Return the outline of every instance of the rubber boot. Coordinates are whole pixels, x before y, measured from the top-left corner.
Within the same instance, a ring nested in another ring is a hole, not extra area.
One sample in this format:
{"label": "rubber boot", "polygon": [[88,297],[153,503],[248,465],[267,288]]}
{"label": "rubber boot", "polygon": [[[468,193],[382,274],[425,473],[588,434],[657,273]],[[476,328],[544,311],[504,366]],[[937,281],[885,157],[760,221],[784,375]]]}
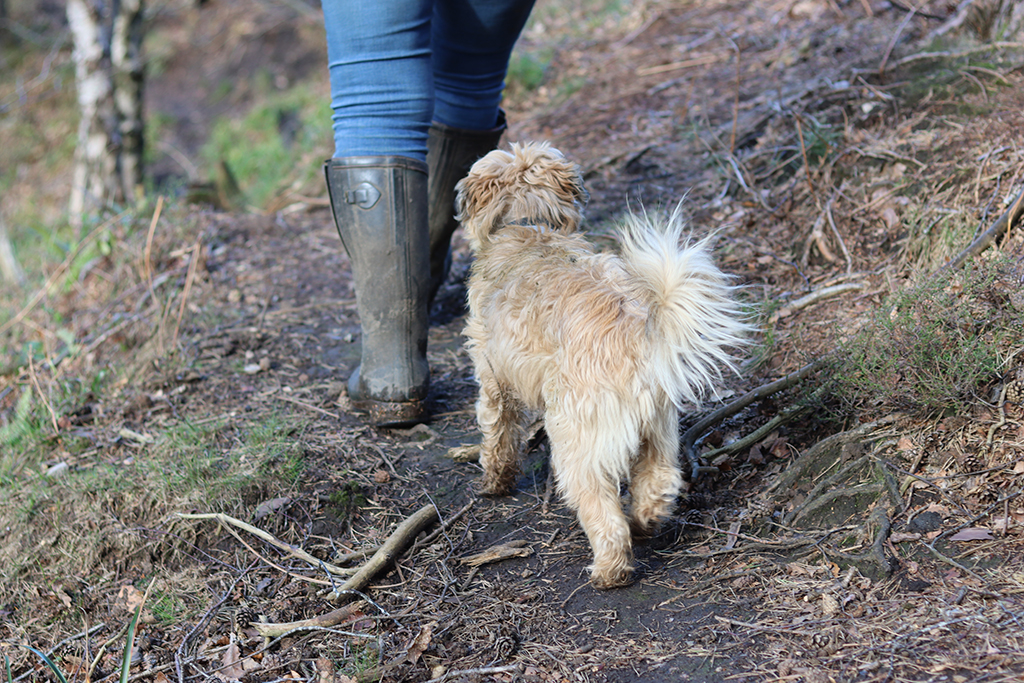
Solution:
{"label": "rubber boot", "polygon": [[336,226],[351,263],[362,330],[361,362],[347,383],[353,409],[368,416],[368,421],[378,426],[403,426],[425,421],[428,416],[424,405],[430,377],[426,358],[429,273],[427,210],[427,166],[419,161],[402,156],[334,158],[325,163],[325,173]]}
{"label": "rubber boot", "polygon": [[458,224],[454,216],[455,184],[467,175],[473,163],[496,147],[507,127],[504,112],[499,111],[498,125],[493,129],[482,131],[463,130],[435,122],[431,125],[428,138],[427,161],[429,169],[429,224],[430,246],[430,280],[429,300],[433,301],[434,297],[447,275],[451,262],[450,243],[451,237]]}

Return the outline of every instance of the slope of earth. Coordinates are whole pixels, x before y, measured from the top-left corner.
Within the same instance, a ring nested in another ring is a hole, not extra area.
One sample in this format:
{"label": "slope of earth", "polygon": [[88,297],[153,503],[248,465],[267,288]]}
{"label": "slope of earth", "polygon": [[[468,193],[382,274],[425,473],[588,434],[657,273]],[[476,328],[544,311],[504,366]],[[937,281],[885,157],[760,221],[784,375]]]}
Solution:
{"label": "slope of earth", "polygon": [[[928,41],[950,10],[942,4],[808,2],[643,2],[609,18],[538,13],[520,49],[552,56],[544,86],[509,97],[510,139],[547,138],[581,164],[590,191],[589,224],[600,241],[626,205],[672,205],[684,197],[695,233],[717,230],[720,263],[737,277],[763,331],[742,378],[729,379],[722,395],[733,397],[788,374],[853,340],[859,331],[908,307],[921,325],[939,313],[998,323],[1013,332],[990,340],[1004,362],[955,387],[948,411],[922,410],[903,367],[874,396],[821,394],[816,383],[762,399],[720,423],[699,448],[718,473],[692,482],[677,514],[652,541],[637,548],[638,580],[628,588],[600,593],[587,583],[589,548],[571,512],[552,494],[544,438],[534,438],[515,494],[488,500],[474,494],[480,467],[451,457],[476,442],[473,372],[461,342],[468,250],[457,235],[453,273],[434,306],[429,348],[433,423],[410,430],[372,430],[348,413],[342,383],[359,359],[359,327],[347,261],[325,208],[306,202],[266,215],[197,211],[179,220],[180,248],[169,257],[187,286],[174,339],[153,339],[114,397],[88,407],[87,448],[60,447],[72,474],[51,480],[44,496],[5,502],[1,560],[19,568],[3,586],[0,636],[51,652],[66,669],[92,681],[113,677],[128,617],[149,585],[160,598],[148,600],[133,675],[147,680],[508,681],[1017,680],[1024,670],[1024,557],[1021,540],[1024,433],[1015,360],[1020,347],[1022,241],[1016,230],[916,304],[893,304],[888,295],[913,289],[921,275],[935,272],[1014,203],[1022,181],[1024,112],[1020,47]],[[138,479],[158,447],[185,433],[174,457],[206,467],[181,476],[225,477],[272,452],[266,478],[231,496],[182,499],[111,487],[89,492],[104,511],[93,518],[71,518],[60,503],[101,467]],[[257,625],[311,619],[336,609],[325,593],[345,582],[327,564],[358,564],[407,517],[431,505],[445,524],[433,527],[362,591],[346,621],[262,637]],[[18,681],[49,676],[29,652],[6,649]],[[175,55],[167,72],[184,79],[215,51]],[[820,482],[875,497],[835,496],[821,506]],[[275,543],[223,517],[183,518],[216,510],[257,526]],[[740,450],[715,451],[767,425],[769,429]],[[821,437],[834,432],[839,456],[822,461]],[[269,10],[279,28],[290,18],[284,3]],[[153,102],[181,102],[155,82]],[[801,408],[795,421],[770,427],[792,405]],[[275,34],[300,40],[302,30],[279,29]]]}

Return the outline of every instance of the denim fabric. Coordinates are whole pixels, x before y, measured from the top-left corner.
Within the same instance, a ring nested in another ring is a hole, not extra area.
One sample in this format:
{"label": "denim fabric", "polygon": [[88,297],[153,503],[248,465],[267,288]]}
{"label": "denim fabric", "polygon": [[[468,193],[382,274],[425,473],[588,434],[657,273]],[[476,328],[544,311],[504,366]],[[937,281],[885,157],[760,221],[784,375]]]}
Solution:
{"label": "denim fabric", "polygon": [[535,0],[323,0],[332,98],[335,157],[398,155],[425,161],[427,136],[431,120],[461,129],[488,130],[497,125],[498,111],[510,54]]}

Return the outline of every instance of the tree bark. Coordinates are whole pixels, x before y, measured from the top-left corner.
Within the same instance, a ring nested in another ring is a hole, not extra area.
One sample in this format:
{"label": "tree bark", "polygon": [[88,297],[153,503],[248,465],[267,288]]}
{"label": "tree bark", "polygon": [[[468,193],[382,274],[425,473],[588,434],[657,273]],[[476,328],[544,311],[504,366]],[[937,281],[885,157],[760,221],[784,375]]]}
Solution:
{"label": "tree bark", "polygon": [[132,203],[136,201],[142,181],[143,123],[143,65],[141,54],[143,31],[143,0],[67,0],[67,16],[73,39],[80,118],[69,211],[71,223],[80,228],[84,216],[101,211],[112,203]]}

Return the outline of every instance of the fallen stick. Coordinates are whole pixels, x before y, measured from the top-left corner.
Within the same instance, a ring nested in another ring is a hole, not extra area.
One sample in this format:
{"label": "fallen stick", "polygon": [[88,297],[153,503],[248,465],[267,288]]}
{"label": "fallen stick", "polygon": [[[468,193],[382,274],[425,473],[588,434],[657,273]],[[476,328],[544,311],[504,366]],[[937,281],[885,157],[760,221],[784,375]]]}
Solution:
{"label": "fallen stick", "polygon": [[429,503],[402,522],[374,555],[350,578],[339,588],[328,595],[328,599],[336,603],[362,589],[386,566],[390,564],[407,546],[411,544],[417,535],[427,527],[438,521],[439,515],[436,507]]}
{"label": "fallen stick", "polygon": [[325,562],[311,555],[299,547],[283,542],[270,534],[252,525],[222,513],[178,513],[179,517],[186,519],[214,519],[226,525],[234,526],[255,535],[279,549],[298,559],[308,562],[314,566],[326,569],[329,573],[341,576],[350,576],[358,570],[351,568],[343,568]]}
{"label": "fallen stick", "polygon": [[306,630],[320,628],[328,628],[338,625],[359,611],[366,605],[365,601],[360,600],[355,602],[351,602],[328,613],[308,619],[295,622],[279,623],[252,623],[252,627],[262,636],[266,638],[273,638],[292,631]]}
{"label": "fallen stick", "polygon": [[850,291],[860,290],[866,287],[866,283],[852,282],[848,282],[815,290],[804,296],[799,298],[784,306],[774,313],[772,317],[773,321],[790,316],[799,310],[815,303],[821,300]]}
{"label": "fallen stick", "polygon": [[[424,529],[439,519],[439,513],[433,504],[425,506],[404,521],[391,535],[367,563],[358,569],[356,574],[349,579],[339,588],[328,595],[328,599],[337,603],[345,596],[358,595],[376,574],[395,559],[415,538]],[[262,636],[269,638],[277,637],[293,631],[332,627],[344,620],[354,611],[349,604],[324,615],[301,621],[285,623],[262,623],[253,625]],[[460,518],[472,507],[475,501],[471,501],[443,523],[438,530],[423,540],[424,545],[434,541],[436,537]]]}

